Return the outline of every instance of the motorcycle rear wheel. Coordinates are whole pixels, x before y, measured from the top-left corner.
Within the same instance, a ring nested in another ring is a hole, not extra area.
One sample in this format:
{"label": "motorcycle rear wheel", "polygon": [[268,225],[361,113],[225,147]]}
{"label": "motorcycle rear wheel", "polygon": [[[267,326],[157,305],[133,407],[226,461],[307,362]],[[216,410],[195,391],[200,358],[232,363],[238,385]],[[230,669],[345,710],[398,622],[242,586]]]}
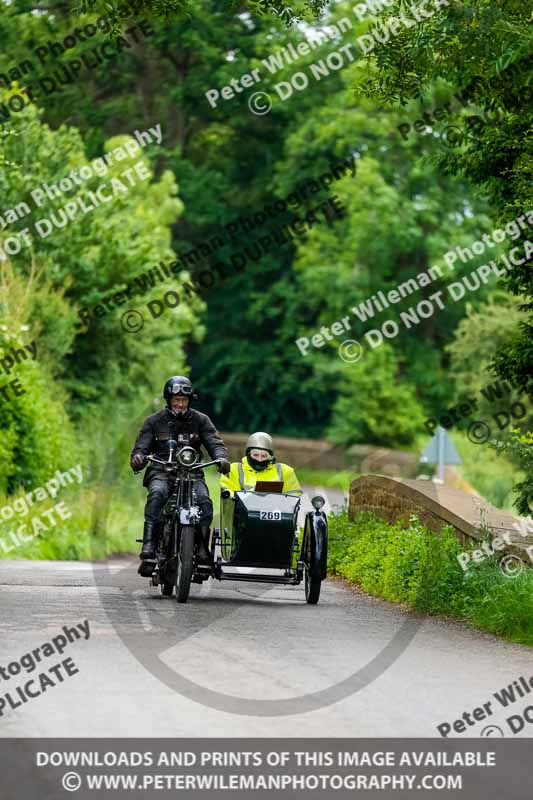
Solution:
{"label": "motorcycle rear wheel", "polygon": [[193,574],[195,533],[193,526],[183,526],[181,529],[181,534],[179,551],[177,559],[177,566],[175,583],[176,593],[176,599],[178,603],[186,603],[188,599]]}

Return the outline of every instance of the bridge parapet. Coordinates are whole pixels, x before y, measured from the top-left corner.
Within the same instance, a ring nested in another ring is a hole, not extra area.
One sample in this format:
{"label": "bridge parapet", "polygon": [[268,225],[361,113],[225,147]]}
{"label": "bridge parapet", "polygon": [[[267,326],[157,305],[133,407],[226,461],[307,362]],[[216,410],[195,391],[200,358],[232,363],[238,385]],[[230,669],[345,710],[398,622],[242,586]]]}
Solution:
{"label": "bridge parapet", "polygon": [[471,545],[486,538],[487,531],[494,537],[499,536],[509,543],[505,548],[505,552],[514,553],[530,563],[526,548],[533,546],[533,530],[526,535],[517,528],[524,530],[524,523],[510,513],[496,508],[483,498],[451,487],[426,480],[417,480],[394,478],[381,475],[365,475],[351,482],[349,501],[349,518],[353,521],[358,512],[368,511],[391,523],[399,522],[407,528],[410,516],[415,513],[425,527],[438,533],[446,524],[452,526],[463,545]]}

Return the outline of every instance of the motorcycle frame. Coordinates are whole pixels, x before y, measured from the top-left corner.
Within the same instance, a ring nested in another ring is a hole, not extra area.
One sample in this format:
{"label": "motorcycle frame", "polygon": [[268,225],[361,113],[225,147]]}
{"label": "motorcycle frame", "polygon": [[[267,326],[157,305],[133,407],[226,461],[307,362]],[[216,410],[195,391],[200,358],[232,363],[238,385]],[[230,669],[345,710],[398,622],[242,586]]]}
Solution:
{"label": "motorcycle frame", "polygon": [[[203,478],[199,476],[194,477],[193,473],[220,462],[218,459],[188,467],[172,460],[172,452],[167,462],[152,455],[148,457],[147,461],[165,470],[173,479],[173,486],[163,509],[163,528],[156,555],[156,566],[154,571],[157,575],[157,583],[160,583],[160,576],[166,572],[167,565],[175,562],[178,556],[181,538],[181,529],[183,525],[193,525],[195,535],[195,551],[202,544],[210,562],[210,572],[199,571],[195,565],[194,576],[206,579],[212,575],[220,580],[220,566],[214,562],[213,554],[200,529],[199,510],[195,488],[195,483]],[[171,528],[169,539],[165,550],[165,530],[169,524]],[[177,568],[174,563],[173,569]]]}

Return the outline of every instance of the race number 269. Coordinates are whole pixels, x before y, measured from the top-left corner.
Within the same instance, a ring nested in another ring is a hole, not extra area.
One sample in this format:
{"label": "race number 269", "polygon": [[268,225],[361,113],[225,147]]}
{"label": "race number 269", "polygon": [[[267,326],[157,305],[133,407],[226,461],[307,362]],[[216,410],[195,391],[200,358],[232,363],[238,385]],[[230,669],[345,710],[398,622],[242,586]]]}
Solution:
{"label": "race number 269", "polygon": [[281,511],[260,511],[260,519],[262,520],[277,521],[281,520]]}

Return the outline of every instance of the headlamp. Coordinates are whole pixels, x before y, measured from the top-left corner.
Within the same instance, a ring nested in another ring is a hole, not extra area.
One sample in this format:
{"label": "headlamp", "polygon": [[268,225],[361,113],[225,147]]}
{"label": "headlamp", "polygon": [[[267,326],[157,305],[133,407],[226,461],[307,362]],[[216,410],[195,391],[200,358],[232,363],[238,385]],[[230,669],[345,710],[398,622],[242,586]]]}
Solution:
{"label": "headlamp", "polygon": [[315,510],[319,511],[325,504],[325,499],[321,496],[317,495],[311,499],[311,503],[315,509]]}
{"label": "headlamp", "polygon": [[186,446],[182,448],[179,452],[177,456],[178,461],[181,466],[188,467],[193,466],[197,462],[198,458],[198,453],[194,448]]}

